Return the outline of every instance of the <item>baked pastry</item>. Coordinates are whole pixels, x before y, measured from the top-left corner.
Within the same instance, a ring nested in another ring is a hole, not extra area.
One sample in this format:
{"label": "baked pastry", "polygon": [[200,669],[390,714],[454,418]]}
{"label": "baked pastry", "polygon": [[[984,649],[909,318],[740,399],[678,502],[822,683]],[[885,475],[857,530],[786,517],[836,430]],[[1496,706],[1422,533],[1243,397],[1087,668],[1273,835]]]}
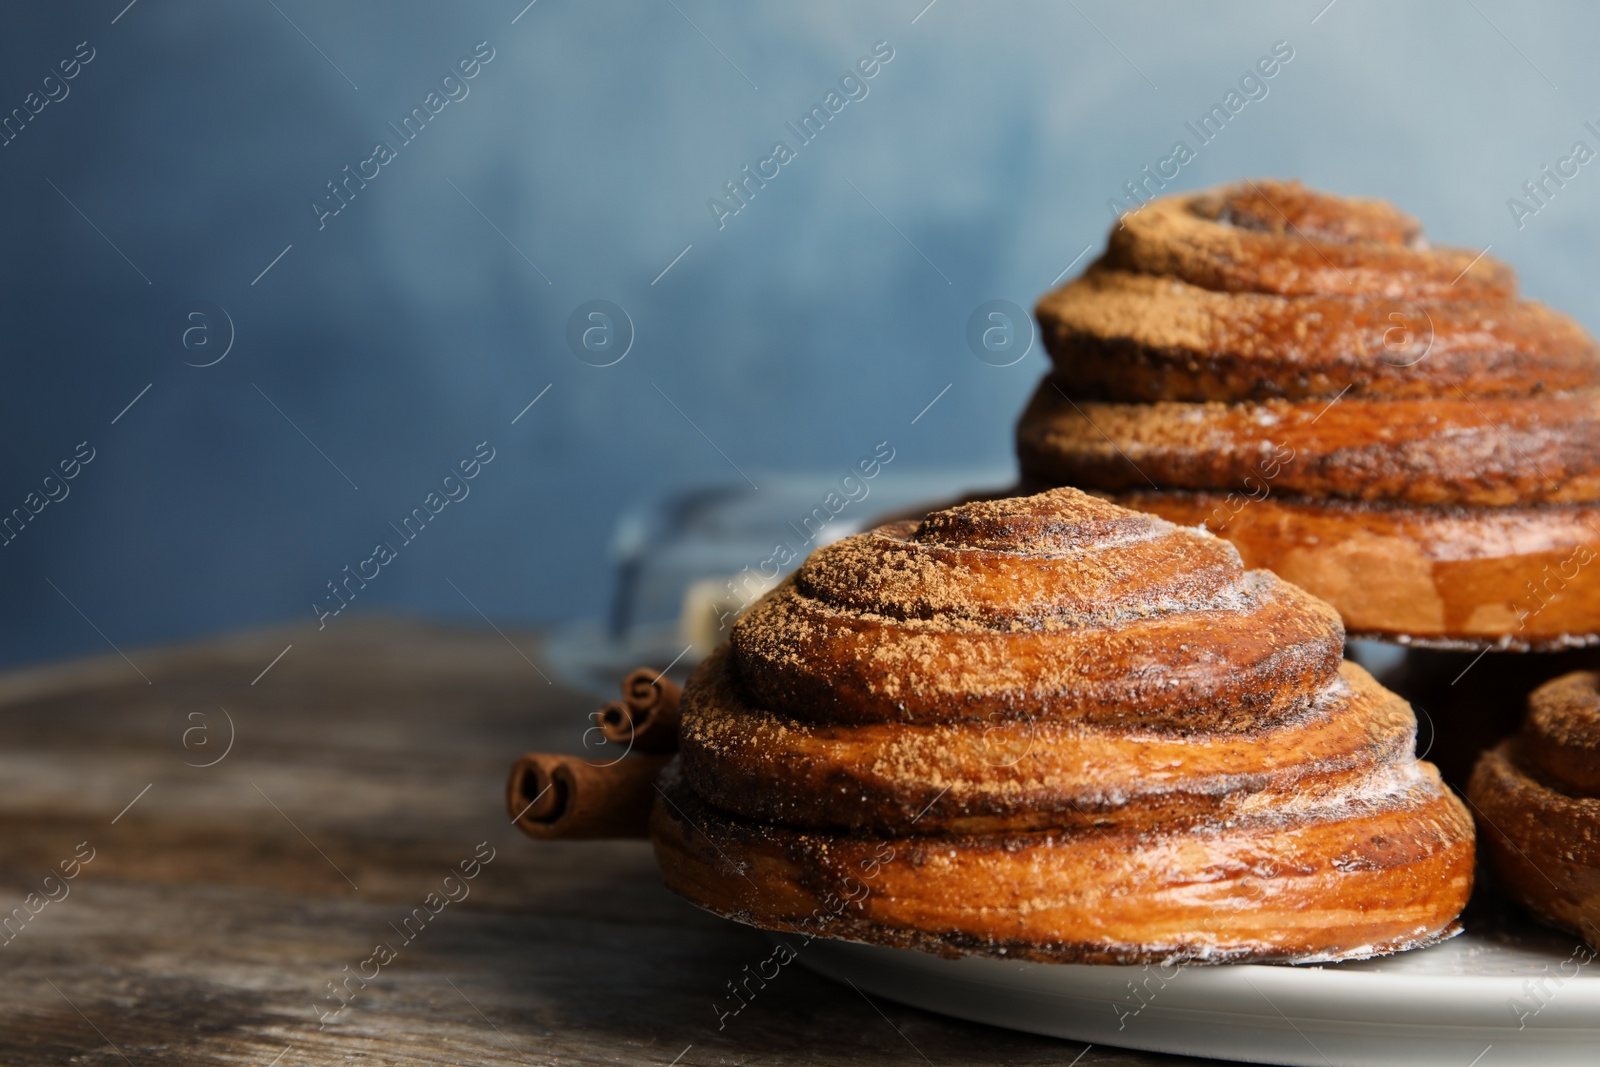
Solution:
{"label": "baked pastry", "polygon": [[1471,891],[1472,822],[1431,766],[1412,758],[1415,723],[1409,705],[1342,658],[1342,624],[1329,606],[1265,571],[1246,571],[1228,542],[1064,488],[1033,496],[967,504],[846,538],[814,552],[798,572],[751,608],[685,687],[679,768],[669,770],[651,824],[657,857],[669,887],[710,911],[763,927],[937,951],[1067,962],[1332,960],[1400,950],[1445,935]]}
{"label": "baked pastry", "polygon": [[1528,711],[1520,732],[1480,758],[1467,792],[1475,808],[1485,849],[1506,889],[1536,915],[1554,925],[1581,934],[1600,948],[1600,673],[1575,671],[1540,686],[1528,697]]}
{"label": "baked pastry", "polygon": [[1334,604],[1351,634],[1445,648],[1557,648],[1600,642],[1600,568],[1592,568],[1600,521],[1600,349],[1573,319],[1517,296],[1512,270],[1486,254],[1428,246],[1416,221],[1383,202],[1330,196],[1293,183],[1261,181],[1159,199],[1122,219],[1104,256],[1082,276],[1043,298],[1036,309],[1054,366],[1021,418],[1017,444],[1026,485],[1076,485],[1184,524],[1202,523],[1235,543],[1248,566],[1266,567]]}

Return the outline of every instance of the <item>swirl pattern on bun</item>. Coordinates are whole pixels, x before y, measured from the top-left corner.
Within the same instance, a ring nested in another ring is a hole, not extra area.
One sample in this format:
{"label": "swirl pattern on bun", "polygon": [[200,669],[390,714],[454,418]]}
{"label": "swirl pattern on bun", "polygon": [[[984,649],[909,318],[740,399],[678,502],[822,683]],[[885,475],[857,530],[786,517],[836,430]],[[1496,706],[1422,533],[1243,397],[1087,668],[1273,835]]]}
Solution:
{"label": "swirl pattern on bun", "polygon": [[[1518,296],[1512,270],[1486,254],[1428,246],[1416,221],[1383,202],[1330,196],[1293,183],[1261,181],[1157,200],[1121,220],[1103,257],[1082,276],[1043,298],[1036,309],[1055,369],[1041,384],[1017,428],[1025,485],[1077,485],[1182,522],[1201,522],[1236,543],[1249,565],[1271,568],[1335,604],[1352,633],[1446,647],[1556,647],[1600,641],[1600,580],[1586,574],[1566,592],[1562,611],[1535,610],[1545,567],[1558,567],[1600,532],[1600,349],[1575,320]],[[1352,553],[1341,534],[1379,511],[1382,544]],[[1401,581],[1369,581],[1360,568],[1374,547],[1405,572]],[[1415,537],[1414,531],[1449,525],[1458,536],[1444,540]],[[1248,512],[1270,495],[1270,514]],[[1519,539],[1502,536],[1508,524],[1524,529]]]}
{"label": "swirl pattern on bun", "polygon": [[1548,923],[1582,935],[1600,948],[1600,674],[1577,671],[1545,683],[1531,693],[1521,732],[1482,756],[1474,771],[1467,793],[1475,807],[1487,853],[1508,892]]}
{"label": "swirl pattern on bun", "polygon": [[652,819],[657,853],[669,886],[707,909],[761,926],[933,950],[1079,962],[1340,959],[1398,950],[1447,934],[1472,885],[1471,821],[1431,767],[1412,758],[1416,722],[1408,705],[1342,658],[1342,626],[1330,607],[1266,572],[1246,570],[1227,542],[1066,488],[1031,497],[968,504],[845,539],[815,552],[795,575],[753,607],[685,689],[680,765]]}

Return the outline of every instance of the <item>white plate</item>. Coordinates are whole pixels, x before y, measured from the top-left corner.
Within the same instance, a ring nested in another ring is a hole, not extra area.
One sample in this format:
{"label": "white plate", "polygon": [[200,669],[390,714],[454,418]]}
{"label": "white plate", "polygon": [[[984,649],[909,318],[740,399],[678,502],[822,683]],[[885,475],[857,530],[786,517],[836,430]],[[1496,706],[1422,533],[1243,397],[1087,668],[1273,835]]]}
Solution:
{"label": "white plate", "polygon": [[1321,966],[1233,965],[1171,968],[1036,964],[975,957],[948,959],[918,952],[818,939],[798,951],[798,959],[829,978],[849,981],[867,992],[920,1008],[992,1025],[1104,1045],[1253,1062],[1318,1067],[1389,1065],[1456,1067],[1600,1064],[1600,962],[1574,938],[1511,920],[1498,927],[1469,925],[1469,932],[1442,944],[1386,958]]}

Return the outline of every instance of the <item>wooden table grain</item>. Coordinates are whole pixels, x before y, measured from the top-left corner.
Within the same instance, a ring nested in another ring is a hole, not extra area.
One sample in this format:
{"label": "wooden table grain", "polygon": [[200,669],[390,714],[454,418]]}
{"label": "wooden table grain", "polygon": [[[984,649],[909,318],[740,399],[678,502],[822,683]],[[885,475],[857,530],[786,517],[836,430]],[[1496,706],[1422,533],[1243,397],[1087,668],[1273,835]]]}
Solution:
{"label": "wooden table grain", "polygon": [[969,1024],[861,995],[794,966],[719,1031],[713,1006],[728,979],[769,950],[757,932],[706,915],[665,891],[643,842],[533,844],[508,826],[500,790],[511,759],[527,749],[578,751],[594,701],[543,679],[538,635],[449,629],[391,620],[351,618],[327,626],[253,632],[176,648],[146,650],[0,674],[0,911],[12,915],[0,942],[0,1065],[507,1065],[1072,1064],[1173,1065],[1202,1062],[1052,1040]]}

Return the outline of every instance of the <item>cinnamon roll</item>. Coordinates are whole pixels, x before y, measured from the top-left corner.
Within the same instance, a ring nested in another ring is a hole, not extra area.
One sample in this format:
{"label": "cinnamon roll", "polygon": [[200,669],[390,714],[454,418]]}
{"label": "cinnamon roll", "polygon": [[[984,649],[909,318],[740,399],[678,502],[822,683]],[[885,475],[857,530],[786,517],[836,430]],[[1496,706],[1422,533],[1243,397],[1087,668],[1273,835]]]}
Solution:
{"label": "cinnamon roll", "polygon": [[1416,221],[1383,202],[1330,196],[1293,183],[1262,181],[1158,200],[1123,218],[1104,255],[1081,277],[1043,298],[1036,309],[1055,370],[1040,384],[1017,429],[1025,485],[1075,485],[1183,523],[1201,523],[1235,543],[1249,566],[1268,567],[1335,605],[1351,634],[1443,647],[1555,648],[1600,642],[1600,578],[1587,569],[1600,533],[1600,348],[1571,318],[1517,296],[1512,270],[1486,254],[1429,247]]}
{"label": "cinnamon roll", "polygon": [[1600,675],[1586,671],[1567,674],[1535,689],[1528,698],[1528,711],[1519,734],[1483,755],[1474,771],[1468,790],[1489,856],[1505,888],[1537,916],[1554,925],[1581,934],[1600,948]]}
{"label": "cinnamon roll", "polygon": [[1227,541],[1068,488],[1029,497],[970,503],[847,538],[814,552],[797,573],[751,608],[684,690],[680,756],[652,816],[652,838],[668,886],[710,911],[763,927],[935,951],[1066,962],[1333,960],[1396,951],[1446,935],[1472,887],[1472,822],[1431,765],[1413,759],[1415,721],[1409,705],[1342,658],[1342,623],[1329,606],[1266,571],[1248,570]]}

